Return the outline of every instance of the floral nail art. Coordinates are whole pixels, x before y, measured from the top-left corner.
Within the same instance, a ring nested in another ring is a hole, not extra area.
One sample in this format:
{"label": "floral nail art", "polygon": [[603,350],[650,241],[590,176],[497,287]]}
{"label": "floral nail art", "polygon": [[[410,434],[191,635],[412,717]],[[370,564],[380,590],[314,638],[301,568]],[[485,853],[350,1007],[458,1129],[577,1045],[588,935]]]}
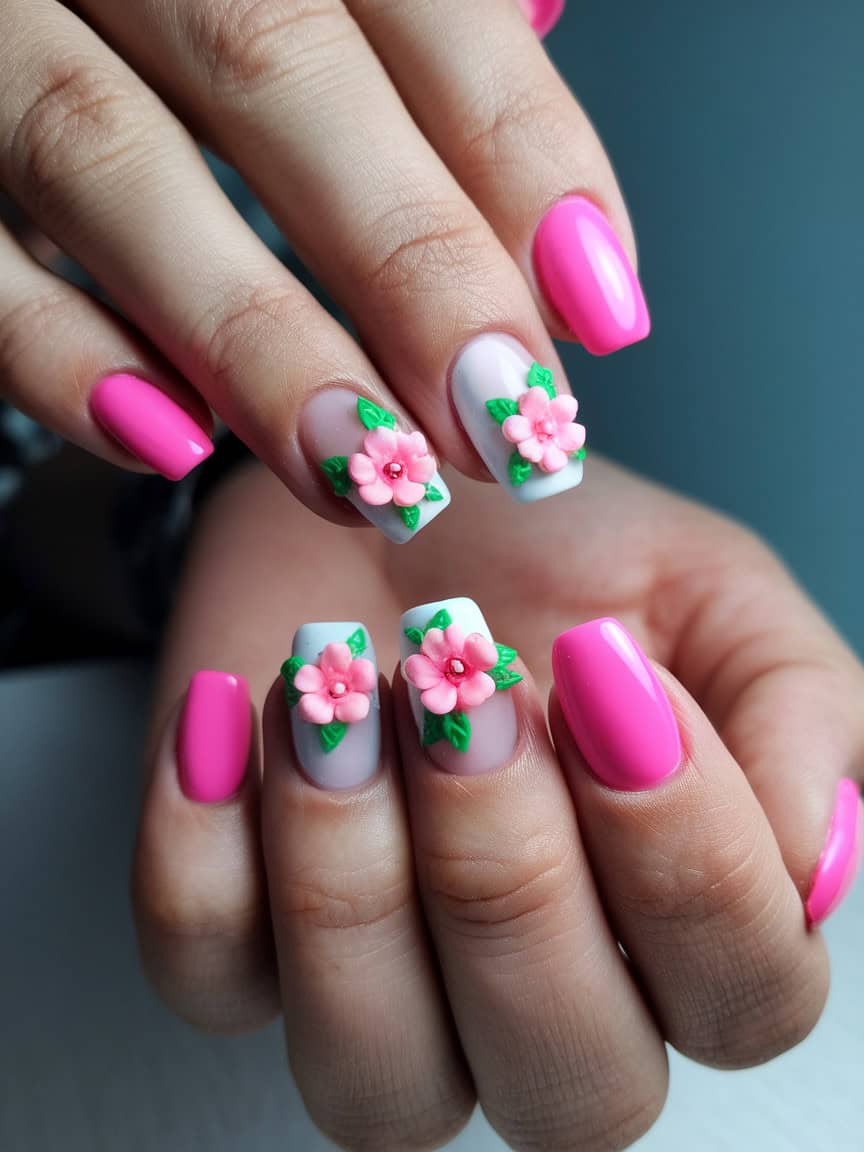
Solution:
{"label": "floral nail art", "polygon": [[412,532],[418,527],[420,516],[419,507],[423,501],[438,502],[444,500],[443,494],[431,481],[436,473],[436,462],[429,450],[425,436],[417,431],[406,433],[398,429],[395,415],[362,397],[357,400],[357,417],[367,430],[362,451],[349,456],[333,456],[324,461],[321,466],[336,496],[346,497],[356,485],[357,496],[369,506],[383,506],[392,503],[405,526]]}
{"label": "floral nail art", "polygon": [[359,628],[344,642],[333,642],[326,645],[315,664],[294,656],[282,663],[281,674],[285,682],[285,699],[290,708],[296,708],[302,719],[318,727],[321,746],[324,752],[330,752],[340,744],[350,725],[364,720],[369,713],[372,695],[376,686],[376,671],[373,662],[361,656],[367,646],[364,630]]}
{"label": "floral nail art", "polygon": [[509,479],[516,488],[528,480],[534,467],[547,474],[561,471],[571,458],[584,460],[586,431],[583,425],[574,422],[578,409],[578,402],[570,393],[556,393],[552,371],[534,362],[528,372],[527,389],[516,401],[506,396],[489,400],[485,404],[489,415],[500,425],[503,437],[516,446],[508,465]]}
{"label": "floral nail art", "polygon": [[467,711],[482,704],[497,691],[506,690],[523,679],[509,667],[517,658],[516,650],[491,641],[478,632],[467,635],[446,610],[441,608],[423,628],[413,627],[405,630],[405,637],[421,650],[404,661],[404,676],[419,691],[424,710],[422,742],[427,746],[445,738],[459,751],[466,751],[470,744],[471,724]]}

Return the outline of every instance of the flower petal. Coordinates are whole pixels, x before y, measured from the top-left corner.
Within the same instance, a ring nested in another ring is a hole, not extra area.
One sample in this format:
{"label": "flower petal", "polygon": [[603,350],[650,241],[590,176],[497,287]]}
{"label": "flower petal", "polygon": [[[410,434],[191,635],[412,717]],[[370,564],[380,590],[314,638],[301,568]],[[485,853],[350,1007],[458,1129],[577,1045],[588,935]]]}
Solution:
{"label": "flower petal", "polygon": [[521,456],[533,463],[539,463],[543,456],[543,446],[536,436],[532,436],[527,439],[522,441],[518,445],[518,451]]}
{"label": "flower petal", "polygon": [[472,669],[477,669],[484,671],[495,666],[498,660],[498,652],[494,644],[480,633],[472,633],[465,639],[463,651],[465,659]]}
{"label": "flower petal", "polygon": [[520,413],[533,422],[546,418],[550,404],[549,396],[541,386],[534,386],[521,395],[518,401]]}
{"label": "flower petal", "polygon": [[568,454],[577,451],[584,446],[586,435],[586,431],[583,425],[576,423],[573,423],[562,426],[558,431],[556,435],[556,441],[560,449]]}
{"label": "flower petal", "polygon": [[374,463],[371,458],[361,453],[356,453],[351,456],[348,463],[348,469],[351,479],[358,484],[367,484],[371,483],[376,479],[377,473]]}
{"label": "flower petal", "polygon": [[421,647],[421,652],[434,663],[440,666],[452,654],[444,631],[439,628],[431,628],[425,635]]}
{"label": "flower petal", "polygon": [[424,435],[420,431],[415,431],[409,434],[401,436],[399,442],[400,453],[410,457],[421,457],[429,454],[428,444]]}
{"label": "flower petal", "polygon": [[399,507],[413,507],[425,498],[425,485],[413,482],[404,474],[393,483],[393,501]]}
{"label": "flower petal", "polygon": [[346,642],[331,642],[326,645],[319,659],[319,666],[324,674],[328,679],[334,674],[340,674],[346,676],[353,660],[350,648]]}
{"label": "flower petal", "polygon": [[366,718],[370,710],[370,700],[366,694],[359,692],[351,692],[336,702],[334,711],[336,719],[344,723],[356,723]]}
{"label": "flower petal", "polygon": [[443,678],[434,686],[421,693],[422,703],[429,711],[437,715],[446,715],[456,707],[457,699],[457,691],[453,684]]}
{"label": "flower petal", "polygon": [[321,725],[330,723],[334,717],[334,706],[333,701],[328,694],[320,693],[309,693],[301,696],[298,706],[299,713],[304,720],[310,723]]}
{"label": "flower petal", "polygon": [[405,675],[409,682],[421,690],[432,688],[439,683],[443,676],[441,669],[426,656],[421,654],[415,654],[408,657],[404,666]]}
{"label": "flower petal", "polygon": [[459,705],[467,707],[477,707],[491,697],[495,690],[495,684],[491,677],[484,672],[476,671],[461,682],[458,689]]}
{"label": "flower petal", "polygon": [[300,693],[312,693],[321,691],[325,687],[326,679],[320,668],[316,664],[306,663],[297,672],[294,679],[294,686]]}
{"label": "flower petal", "polygon": [[424,484],[432,479],[436,470],[436,464],[434,458],[430,455],[422,455],[410,458],[407,463],[407,475],[410,480]]}
{"label": "flower petal", "polygon": [[465,638],[464,630],[459,624],[453,623],[446,628],[444,635],[449,649],[448,656],[459,658],[463,657]]}
{"label": "flower petal", "polygon": [[565,424],[574,420],[578,411],[578,403],[575,397],[570,394],[559,394],[555,399],[550,402],[549,411],[549,415],[557,422],[561,424]]}
{"label": "flower petal", "polygon": [[516,444],[530,437],[533,433],[533,424],[526,417],[519,415],[513,415],[506,418],[502,426],[502,432],[505,438],[510,442]]}
{"label": "flower petal", "polygon": [[554,473],[559,471],[565,467],[568,459],[566,454],[555,444],[550,442],[546,444],[540,464],[540,468],[547,473]]}
{"label": "flower petal", "polygon": [[376,477],[375,481],[371,483],[358,486],[358,493],[361,499],[368,504],[374,506],[379,506],[387,504],[392,500],[393,494],[392,488],[381,477]]}
{"label": "flower petal", "polygon": [[348,671],[348,683],[351,690],[358,692],[371,692],[375,689],[377,678],[375,666],[372,661],[362,657],[353,660]]}
{"label": "flower petal", "polygon": [[393,459],[397,449],[398,437],[396,432],[384,426],[380,426],[366,433],[364,441],[364,451],[378,464],[388,463]]}

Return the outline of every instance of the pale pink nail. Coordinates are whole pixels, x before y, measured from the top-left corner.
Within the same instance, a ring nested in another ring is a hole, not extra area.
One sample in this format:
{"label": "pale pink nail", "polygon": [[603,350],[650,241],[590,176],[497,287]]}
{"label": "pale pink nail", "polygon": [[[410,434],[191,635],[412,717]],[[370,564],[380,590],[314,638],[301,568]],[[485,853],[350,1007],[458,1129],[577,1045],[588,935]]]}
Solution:
{"label": "pale pink nail", "polygon": [[650,663],[625,628],[615,620],[606,617],[573,628],[557,637],[553,649],[553,674],[565,719],[581,754],[596,777],[611,789],[636,791],[653,788],[676,771],[682,758],[679,730],[671,705]]}
{"label": "pale pink nail", "polygon": [[544,216],[537,229],[534,245],[534,262],[539,281],[548,300],[585,348],[594,355],[606,355],[643,339],[650,333],[650,319],[640,282],[621,244],[606,218],[593,202],[582,196],[569,196],[557,202]]}
{"label": "pale pink nail", "polygon": [[213,453],[213,443],[196,422],[175,402],[161,390],[139,377],[125,373],[118,373],[102,379],[91,392],[89,404],[92,415],[100,425],[133,455],[168,479],[178,481]]}
{"label": "pale pink nail", "polygon": [[864,819],[857,785],[851,779],[843,778],[838,782],[834,809],[825,844],[815,871],[811,889],[805,907],[808,924],[813,927],[821,923],[836,910],[849,893],[860,866],[864,847]]}
{"label": "pale pink nail", "polygon": [[518,0],[523,12],[537,34],[541,37],[545,37],[552,29],[560,18],[564,10],[565,0]]}
{"label": "pale pink nail", "polygon": [[203,803],[217,803],[228,799],[238,791],[245,775],[251,743],[251,712],[249,686],[245,678],[217,671],[206,670],[197,672],[191,679],[179,726],[177,755],[181,788],[188,798]]}

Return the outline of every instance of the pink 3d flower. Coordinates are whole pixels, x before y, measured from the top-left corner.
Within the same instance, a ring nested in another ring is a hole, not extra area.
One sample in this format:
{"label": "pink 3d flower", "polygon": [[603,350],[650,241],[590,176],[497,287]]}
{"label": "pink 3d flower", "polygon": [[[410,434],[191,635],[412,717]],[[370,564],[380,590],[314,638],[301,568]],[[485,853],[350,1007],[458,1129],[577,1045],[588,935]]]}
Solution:
{"label": "pink 3d flower", "polygon": [[498,653],[495,645],[478,632],[466,636],[457,624],[451,624],[443,631],[438,628],[430,628],[423,638],[420,654],[411,655],[405,662],[405,676],[420,691],[422,703],[429,712],[444,716],[457,708],[476,707],[492,696],[495,690],[495,681],[486,673],[498,662]]}
{"label": "pink 3d flower", "polygon": [[351,455],[349,462],[349,476],[357,484],[360,498],[369,505],[383,505],[393,501],[398,507],[413,507],[423,499],[426,493],[426,483],[431,480],[435,472],[435,460],[429,453],[425,436],[417,431],[407,434],[384,427],[378,427],[368,433],[364,441],[364,452]]}
{"label": "pink 3d flower", "polygon": [[519,396],[519,414],[506,417],[501,430],[507,440],[516,445],[520,455],[546,473],[554,473],[564,468],[570,455],[583,447],[586,436],[584,425],[573,423],[578,410],[578,401],[571,394],[561,394],[552,399],[542,387],[534,386]]}
{"label": "pink 3d flower", "polygon": [[374,691],[376,680],[375,665],[366,658],[353,658],[348,643],[334,642],[325,647],[317,664],[308,663],[301,666],[294,677],[293,686],[302,694],[298,704],[300,714],[304,720],[317,725],[326,725],[335,720],[348,724],[361,721],[368,715],[370,708],[370,694]]}

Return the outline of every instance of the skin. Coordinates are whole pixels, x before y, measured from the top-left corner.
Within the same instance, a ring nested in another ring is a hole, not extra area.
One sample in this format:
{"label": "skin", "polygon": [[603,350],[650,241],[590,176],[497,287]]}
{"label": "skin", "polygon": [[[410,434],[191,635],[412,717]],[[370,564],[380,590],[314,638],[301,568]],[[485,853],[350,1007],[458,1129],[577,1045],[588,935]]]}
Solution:
{"label": "skin", "polygon": [[[133,887],[142,951],[151,980],[174,1010],[207,1029],[255,1028],[281,1011],[292,1070],[314,1121],[345,1148],[432,1148],[453,1137],[477,1100],[513,1149],[624,1148],[650,1127],[664,1104],[667,1072],[663,1041],[705,1064],[730,1068],[760,1063],[798,1043],[818,1020],[829,986],[822,936],[806,928],[802,905],[824,840],[838,777],[862,772],[864,729],[860,707],[864,676],[858,662],[765,546],[726,520],[592,456],[583,487],[520,514],[499,490],[456,480],[453,509],[407,548],[388,547],[372,532],[337,530],[312,517],[257,465],[229,478],[202,514],[165,648],[154,713],[150,782],[142,813]],[[405,606],[451,595],[476,597],[496,636],[519,648],[526,680],[514,690],[521,738],[511,763],[482,777],[458,778],[438,771],[419,749],[400,676],[384,697],[384,748],[380,773],[368,785],[347,793],[323,793],[302,776],[294,759],[280,684],[273,681],[295,628],[309,619],[360,619],[374,636],[382,669],[396,666],[398,618]],[[618,615],[655,660],[683,733],[684,761],[675,777],[649,793],[615,793],[587,774],[550,691],[550,648],[555,635],[580,620]],[[192,803],[179,790],[174,752],[178,711],[189,676],[203,666],[248,676],[263,729],[241,794],[213,808]]]}

